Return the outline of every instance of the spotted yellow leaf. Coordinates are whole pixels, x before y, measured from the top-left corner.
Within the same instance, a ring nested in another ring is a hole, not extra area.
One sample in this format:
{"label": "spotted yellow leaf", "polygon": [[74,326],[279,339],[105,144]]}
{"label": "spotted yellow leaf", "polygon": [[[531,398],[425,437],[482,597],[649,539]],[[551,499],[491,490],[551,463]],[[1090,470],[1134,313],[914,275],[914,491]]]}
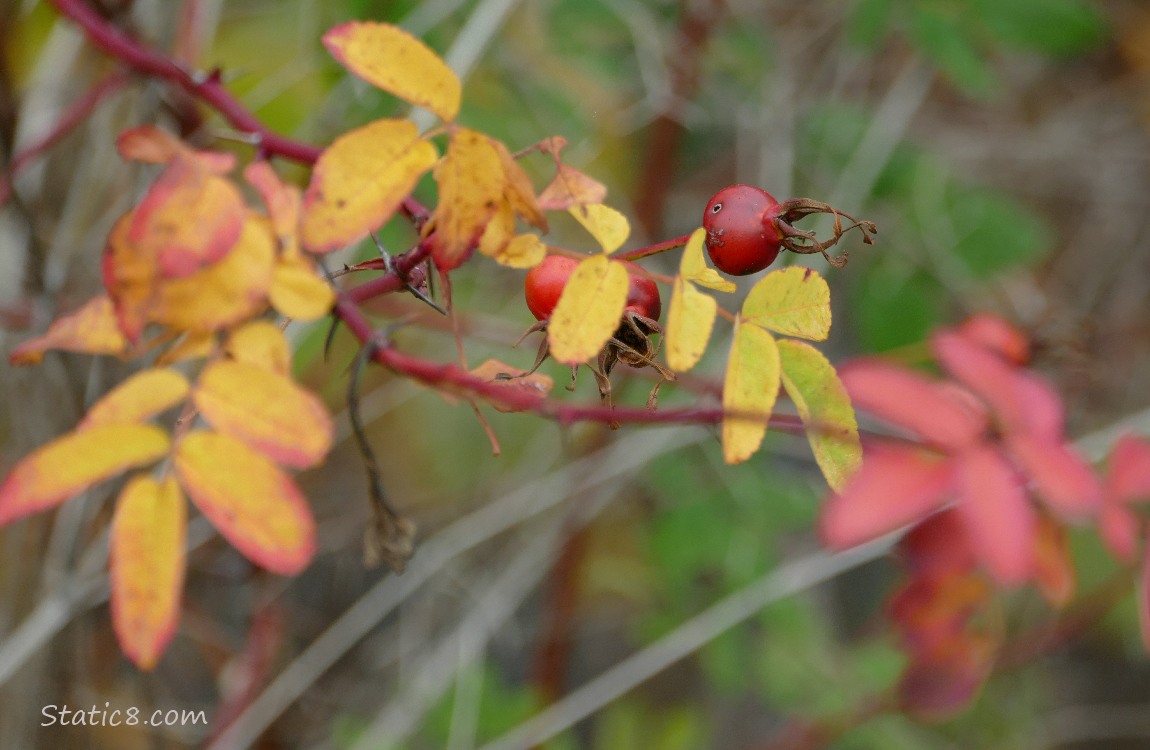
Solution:
{"label": "spotted yellow leaf", "polygon": [[797,266],[771,272],[765,276],[753,287],[744,301],[741,316],[747,321],[784,335],[819,341],[826,340],[831,323],[830,292],[825,280],[813,269]]}
{"label": "spotted yellow leaf", "polygon": [[816,461],[832,489],[841,492],[847,480],[862,463],[862,451],[855,415],[849,396],[832,365],[819,351],[801,341],[783,339],[778,342],[782,383],[788,395],[794,403],[804,424]]}
{"label": "spotted yellow leaf", "polygon": [[398,27],[376,22],[348,22],[330,29],[323,37],[324,44],[331,54],[349,70],[373,85],[411,103],[424,107],[446,121],[452,121],[458,113],[461,99],[461,86],[457,76],[438,55],[418,39]]}

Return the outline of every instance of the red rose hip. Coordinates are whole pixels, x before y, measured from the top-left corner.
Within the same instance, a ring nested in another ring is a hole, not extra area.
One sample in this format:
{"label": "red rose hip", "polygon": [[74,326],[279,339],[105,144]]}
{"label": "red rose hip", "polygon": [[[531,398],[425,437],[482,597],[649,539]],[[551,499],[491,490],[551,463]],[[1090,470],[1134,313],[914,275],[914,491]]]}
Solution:
{"label": "red rose hip", "polygon": [[703,226],[706,231],[705,247],[715,267],[726,274],[737,276],[753,274],[769,266],[777,257],[782,247],[782,238],[775,223],[779,202],[763,189],[749,185],[737,184],[722,189],[709,200],[703,219]]}

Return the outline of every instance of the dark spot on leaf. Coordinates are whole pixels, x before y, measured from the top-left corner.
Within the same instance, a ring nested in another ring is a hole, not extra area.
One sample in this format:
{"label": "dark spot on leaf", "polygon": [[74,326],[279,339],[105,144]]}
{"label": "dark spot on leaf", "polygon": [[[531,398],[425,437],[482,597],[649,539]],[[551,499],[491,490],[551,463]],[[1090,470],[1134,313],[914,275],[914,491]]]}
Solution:
{"label": "dark spot on leaf", "polygon": [[812,273],[813,269],[807,268],[806,268],[804,272],[804,276],[803,280],[804,282],[808,280]]}

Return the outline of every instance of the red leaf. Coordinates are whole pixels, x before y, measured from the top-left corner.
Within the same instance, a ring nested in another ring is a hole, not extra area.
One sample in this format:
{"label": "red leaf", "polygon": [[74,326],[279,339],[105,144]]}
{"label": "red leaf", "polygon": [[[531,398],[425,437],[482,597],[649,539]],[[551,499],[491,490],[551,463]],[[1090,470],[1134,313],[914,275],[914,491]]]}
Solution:
{"label": "red leaf", "polygon": [[954,332],[944,331],[934,334],[931,343],[935,357],[954,378],[973,391],[991,406],[997,414],[1005,431],[1016,433],[1023,432],[1053,441],[1061,441],[1063,437],[1063,409],[1060,399],[1048,383],[1034,375],[1012,366],[992,352]]}
{"label": "red leaf", "polygon": [[1109,472],[1106,482],[1106,494],[1108,499],[1123,503],[1150,500],[1150,445],[1144,440],[1126,433],[1117,442],[1110,457]]}
{"label": "red leaf", "polygon": [[1101,506],[1103,495],[1101,485],[1091,467],[1070,447],[1064,443],[1047,441],[1028,433],[1015,433],[1006,435],[1006,446],[1013,457],[1025,473],[1034,483],[1039,494],[1053,510],[1070,519],[1079,519],[1092,514]]}
{"label": "red leaf", "polygon": [[919,719],[936,721],[950,717],[963,710],[976,695],[990,672],[994,660],[995,643],[985,636],[961,633],[957,634],[928,653],[918,654],[901,678],[898,689],[901,708]]}
{"label": "red leaf", "polygon": [[999,355],[1008,361],[1018,365],[1025,365],[1030,359],[1030,346],[1026,335],[1005,320],[995,315],[986,313],[978,313],[967,318],[956,330],[959,335]]}
{"label": "red leaf", "polygon": [[946,509],[931,516],[911,529],[900,541],[899,549],[903,560],[914,576],[934,576],[967,571],[975,567],[975,560],[965,526],[955,510]]}
{"label": "red leaf", "polygon": [[987,427],[986,412],[975,399],[964,399],[957,393],[913,371],[876,359],[857,359],[840,368],[840,377],[856,408],[870,413],[894,425],[907,429],[926,440],[941,447],[953,449],[969,444]]}
{"label": "red leaf", "polygon": [[956,474],[959,493],[957,508],[966,526],[973,548],[995,578],[1000,582],[1008,585],[1021,583],[1029,578],[1033,569],[1036,528],[1036,514],[1014,470],[1000,454],[990,447],[981,446],[965,451],[959,458]]}
{"label": "red leaf", "polygon": [[864,452],[862,467],[848,481],[842,493],[831,496],[824,506],[821,519],[821,534],[827,545],[836,548],[846,548],[895,530],[928,514],[940,506],[953,478],[950,462],[915,449],[888,445],[875,445]]}
{"label": "red leaf", "polygon": [[1133,560],[1136,553],[1141,530],[1138,516],[1125,506],[1115,502],[1107,502],[1103,507],[1099,520],[1099,533],[1106,546],[1120,561],[1129,562]]}
{"label": "red leaf", "polygon": [[1140,628],[1144,648],[1150,653],[1150,545],[1144,550],[1138,585],[1138,607]]}

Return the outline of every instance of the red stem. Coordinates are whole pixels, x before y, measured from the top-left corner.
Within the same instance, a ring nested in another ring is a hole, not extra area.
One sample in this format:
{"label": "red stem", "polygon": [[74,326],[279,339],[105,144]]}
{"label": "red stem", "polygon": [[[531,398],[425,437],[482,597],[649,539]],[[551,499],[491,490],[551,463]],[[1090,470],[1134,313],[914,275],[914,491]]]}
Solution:
{"label": "red stem", "polygon": [[86,118],[105,97],[126,83],[128,76],[122,71],[108,76],[95,85],[82,97],[65,110],[53,128],[41,138],[14,155],[0,185],[0,205],[5,204],[11,195],[15,178],[22,170],[57,143]]}
{"label": "red stem", "polygon": [[673,238],[663,242],[617,254],[612,257],[617,260],[633,261],[669,251],[686,245],[692,235],[688,234],[682,236]]}

